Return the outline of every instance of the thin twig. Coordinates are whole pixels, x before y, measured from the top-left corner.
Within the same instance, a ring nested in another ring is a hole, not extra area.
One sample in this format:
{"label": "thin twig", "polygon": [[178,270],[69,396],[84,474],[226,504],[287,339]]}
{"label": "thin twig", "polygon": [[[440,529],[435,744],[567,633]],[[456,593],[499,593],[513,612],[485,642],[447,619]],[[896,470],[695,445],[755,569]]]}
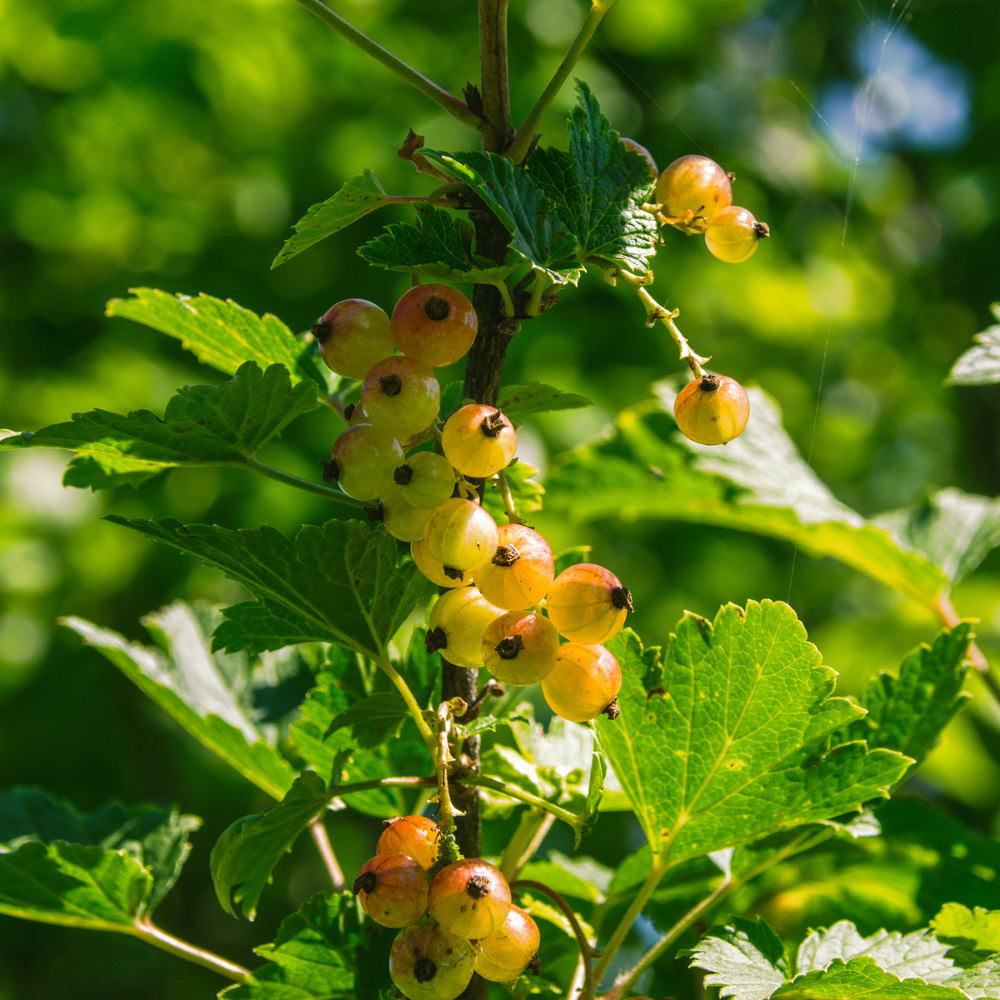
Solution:
{"label": "thin twig", "polygon": [[459,120],[473,128],[478,128],[482,120],[466,104],[370,38],[318,0],[297,0],[300,4],[347,39],[388,68]]}
{"label": "thin twig", "polygon": [[132,935],[176,956],[209,969],[238,982],[243,982],[251,975],[249,970],[224,958],[165,932],[147,919],[136,925],[129,931]]}
{"label": "thin twig", "polygon": [[318,816],[309,822],[310,832],[326,868],[334,891],[339,892],[344,888],[345,882],[342,870],[339,864],[322,817]]}

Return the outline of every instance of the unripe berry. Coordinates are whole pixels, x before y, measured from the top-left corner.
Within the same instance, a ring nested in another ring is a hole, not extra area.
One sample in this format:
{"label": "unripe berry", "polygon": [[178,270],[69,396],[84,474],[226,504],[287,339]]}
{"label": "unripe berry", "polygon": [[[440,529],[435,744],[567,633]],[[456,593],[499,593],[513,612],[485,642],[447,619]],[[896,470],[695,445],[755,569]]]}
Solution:
{"label": "unripe berry", "polygon": [[472,577],[471,572],[448,568],[430,554],[426,541],[422,539],[411,543],[411,555],[419,571],[428,579],[438,586],[452,588],[465,586],[472,583]]}
{"label": "unripe berry", "polygon": [[521,610],[532,607],[544,598],[554,580],[554,559],[550,546],[540,534],[527,526],[516,524],[507,524],[498,527],[498,546],[491,560],[475,570],[474,577],[477,586],[487,599],[501,608],[512,610]]}
{"label": "unripe berry", "polygon": [[555,667],[542,682],[542,692],[550,708],[563,719],[575,722],[587,722],[606,712],[612,720],[619,714],[616,699],[622,683],[621,670],[615,657],[602,645],[587,645],[571,642],[560,646]]}
{"label": "unripe berry", "polygon": [[767,224],[757,221],[749,210],[736,206],[729,206],[720,210],[709,218],[705,231],[706,245],[712,254],[722,261],[735,263],[744,261],[754,254],[761,239],[767,238],[770,234]]}
{"label": "unripe berry", "polygon": [[397,488],[384,496],[381,501],[381,517],[383,525],[388,533],[399,540],[411,543],[423,539],[427,522],[433,512],[428,509],[422,509],[412,506],[403,496]]}
{"label": "unripe berry", "polygon": [[707,375],[703,378],[690,381],[678,394],[674,403],[674,414],[680,431],[690,440],[707,445],[725,444],[739,436],[745,428],[749,419],[750,407],[748,396],[742,386],[735,380],[725,376]]}
{"label": "unripe berry", "polygon": [[391,322],[392,336],[396,346],[403,355],[417,359],[429,368],[437,368],[450,365],[461,359],[472,346],[478,327],[478,317],[470,301],[459,291],[444,284],[426,284],[413,287],[401,297],[394,309]]}
{"label": "unripe berry", "polygon": [[425,640],[427,648],[430,652],[440,651],[448,661],[458,666],[473,669],[483,665],[482,637],[488,625],[504,612],[485,599],[474,586],[450,590],[440,596],[431,611]]}
{"label": "unripe berry", "polygon": [[455,473],[449,461],[442,456],[426,450],[412,455],[399,467],[394,471],[394,480],[402,496],[414,507],[425,509],[433,509],[450,499],[454,490]]}
{"label": "unripe berry", "polygon": [[491,674],[500,681],[520,686],[527,686],[543,680],[555,666],[559,647],[559,635],[552,623],[541,615],[528,611],[512,611],[493,620],[483,633],[482,642],[483,662]]}
{"label": "unripe berry", "polygon": [[447,866],[438,873],[431,882],[429,898],[430,913],[444,929],[463,938],[474,939],[485,938],[499,929],[507,918],[511,905],[511,897],[508,885],[502,874],[494,867],[479,859],[465,859]]}
{"label": "unripe berry", "polygon": [[408,1000],[453,1000],[461,994],[472,978],[476,953],[469,942],[446,931],[431,919],[405,928],[398,936],[390,949],[389,972],[394,983]]}
{"label": "unripe berry", "polygon": [[404,855],[414,860],[424,869],[430,869],[437,859],[439,839],[441,835],[439,827],[432,819],[419,815],[413,815],[384,821],[385,828],[377,843],[377,855]]}
{"label": "unripe berry", "polygon": [[495,982],[508,983],[516,979],[531,966],[538,973],[537,952],[540,945],[540,935],[537,925],[531,916],[516,905],[512,905],[505,921],[501,928],[480,942],[480,950],[476,957],[475,971],[485,979]]}
{"label": "unripe berry", "polygon": [[447,501],[433,511],[426,528],[425,537],[430,554],[446,567],[463,570],[472,570],[486,562],[495,554],[499,537],[497,525],[490,514],[472,501],[456,498]]}
{"label": "unripe berry", "polygon": [[624,137],[619,140],[626,148],[638,154],[647,161],[650,167],[650,171],[651,179],[656,179],[658,172],[658,168],[655,160],[648,150],[643,146],[634,140]]}
{"label": "unripe berry", "polygon": [[437,416],[440,402],[440,386],[430,369],[412,358],[394,356],[385,358],[370,369],[362,384],[360,400],[371,423],[401,439],[407,439],[428,427]]}
{"label": "unripe berry", "polygon": [[631,595],[616,576],[604,567],[584,563],[570,566],[557,577],[550,588],[546,600],[546,607],[550,620],[562,635],[571,641],[590,644],[604,642],[612,638],[623,626],[627,612],[633,610]]}
{"label": "unripe berry", "polygon": [[428,904],[428,882],[425,871],[413,858],[399,854],[388,854],[377,856],[366,863],[352,887],[362,906],[371,918],[383,926],[396,928],[406,926],[415,922],[426,912]]}
{"label": "unripe berry", "polygon": [[337,482],[346,494],[360,500],[374,500],[393,487],[393,472],[403,459],[403,450],[395,438],[370,424],[362,423],[351,427],[337,438],[332,450],[330,463],[323,463],[325,482]]}
{"label": "unripe berry", "polygon": [[655,191],[656,200],[663,205],[663,213],[670,218],[684,217],[687,212],[691,212],[693,217],[707,219],[732,202],[731,178],[716,162],[704,156],[688,155],[676,159],[659,175]]}
{"label": "unripe berry", "polygon": [[474,477],[490,477],[509,464],[517,450],[517,436],[512,424],[497,408],[487,405],[469,404],[460,408],[448,418],[444,425],[442,436],[442,445],[446,458],[462,475]]}
{"label": "unripe berry", "polygon": [[363,379],[372,366],[393,352],[389,318],[382,309],[373,303],[363,299],[347,299],[331,307],[312,328],[312,332],[319,344],[324,361],[337,374],[350,379]]}

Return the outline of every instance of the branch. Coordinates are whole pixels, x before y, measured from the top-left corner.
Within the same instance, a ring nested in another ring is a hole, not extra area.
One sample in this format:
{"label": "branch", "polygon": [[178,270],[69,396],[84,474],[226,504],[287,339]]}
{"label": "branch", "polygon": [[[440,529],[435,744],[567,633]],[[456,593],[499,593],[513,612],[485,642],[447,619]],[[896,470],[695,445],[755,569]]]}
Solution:
{"label": "branch", "polygon": [[467,105],[452,94],[420,73],[404,61],[371,39],[319,0],[297,0],[300,4],[347,39],[399,76],[456,118],[473,128],[478,128],[483,121]]}
{"label": "branch", "polygon": [[580,30],[556,71],[524,121],[509,147],[505,150],[504,155],[516,164],[520,163],[527,154],[533,137],[542,119],[563,86],[593,35],[599,23],[617,0],[591,0],[591,8]]}
{"label": "branch", "polygon": [[309,825],[311,834],[329,875],[334,891],[339,893],[344,887],[345,883],[344,876],[329,838],[327,830],[321,816],[313,819]]}
{"label": "branch", "polygon": [[254,458],[249,458],[246,464],[251,470],[274,480],[299,489],[319,495],[332,501],[357,508],[364,508],[365,504],[361,501],[349,496],[342,491],[323,484],[310,481],[265,464]]}
{"label": "branch", "polygon": [[250,975],[250,971],[239,965],[181,939],[174,937],[153,924],[151,920],[147,919],[135,926],[130,933],[134,936],[176,956],[209,969],[238,982],[244,982]]}

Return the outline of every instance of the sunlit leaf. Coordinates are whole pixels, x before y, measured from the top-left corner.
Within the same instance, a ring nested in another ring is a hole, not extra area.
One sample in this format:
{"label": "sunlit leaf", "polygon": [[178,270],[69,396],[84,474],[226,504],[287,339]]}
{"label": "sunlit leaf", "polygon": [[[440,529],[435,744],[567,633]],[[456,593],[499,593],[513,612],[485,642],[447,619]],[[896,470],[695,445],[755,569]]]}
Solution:
{"label": "sunlit leaf", "polygon": [[[1000,325],[994,325],[975,335],[973,339],[977,345],[966,351],[955,363],[947,379],[947,384],[956,385],[984,385],[1000,381]],[[1000,303],[994,303],[991,308],[995,317],[1000,321]]]}
{"label": "sunlit leaf", "polygon": [[581,395],[565,392],[543,383],[534,382],[528,384],[502,386],[497,405],[509,418],[516,419],[530,413],[582,408],[594,405],[591,401]]}

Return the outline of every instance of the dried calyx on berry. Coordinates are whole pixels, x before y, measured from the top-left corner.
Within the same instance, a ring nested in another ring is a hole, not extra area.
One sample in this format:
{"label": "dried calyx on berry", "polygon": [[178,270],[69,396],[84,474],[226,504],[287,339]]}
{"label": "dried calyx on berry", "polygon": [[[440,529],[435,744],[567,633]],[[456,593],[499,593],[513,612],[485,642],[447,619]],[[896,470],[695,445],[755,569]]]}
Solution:
{"label": "dried calyx on berry", "polygon": [[447,636],[442,628],[436,627],[425,634],[425,647],[428,653],[432,654],[442,649],[446,649],[448,645]]}
{"label": "dried calyx on berry", "polygon": [[518,655],[520,651],[524,649],[524,642],[520,634],[515,634],[503,638],[494,646],[494,650],[502,659],[507,660],[515,659]]}

